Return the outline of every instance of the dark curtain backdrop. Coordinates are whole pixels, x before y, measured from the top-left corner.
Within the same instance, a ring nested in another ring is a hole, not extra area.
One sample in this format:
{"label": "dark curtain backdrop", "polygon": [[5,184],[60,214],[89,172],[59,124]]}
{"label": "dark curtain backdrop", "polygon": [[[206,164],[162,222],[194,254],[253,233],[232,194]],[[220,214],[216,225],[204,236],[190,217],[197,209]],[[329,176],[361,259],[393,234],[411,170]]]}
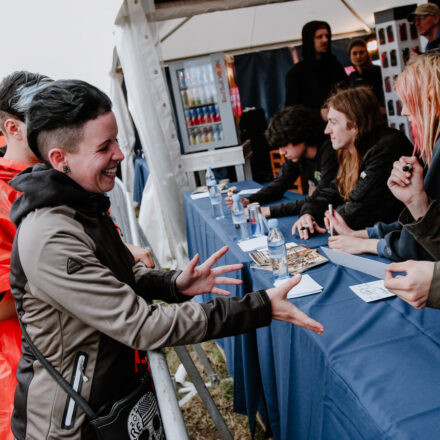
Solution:
{"label": "dark curtain backdrop", "polygon": [[[285,77],[287,73],[293,66],[293,61],[290,50],[291,49],[287,48],[257,52],[241,55],[234,56],[234,60],[236,72],[236,82],[239,88],[242,106],[243,109],[247,107],[259,107],[263,108],[267,119],[271,118],[274,114],[284,106],[285,98]],[[332,40],[332,51],[344,67],[350,65],[348,50],[349,39]],[[298,53],[301,60],[301,46],[297,46]]]}
{"label": "dark curtain backdrop", "polygon": [[264,109],[266,118],[268,119],[284,106],[285,96],[285,77],[287,73],[293,66],[293,62],[290,50],[286,48],[264,51],[241,55],[234,56],[234,60],[236,73],[236,82],[239,88],[241,100],[242,108],[251,107],[260,107]]}

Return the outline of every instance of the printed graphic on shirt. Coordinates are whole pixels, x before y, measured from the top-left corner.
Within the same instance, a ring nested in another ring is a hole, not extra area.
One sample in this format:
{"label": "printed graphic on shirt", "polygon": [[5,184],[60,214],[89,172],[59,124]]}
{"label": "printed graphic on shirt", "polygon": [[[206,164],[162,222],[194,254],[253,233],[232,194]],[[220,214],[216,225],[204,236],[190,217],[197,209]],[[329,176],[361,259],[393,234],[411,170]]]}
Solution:
{"label": "printed graphic on shirt", "polygon": [[137,403],[129,413],[127,425],[130,440],[139,440],[143,439],[156,440],[160,440],[165,439],[163,428],[158,409],[156,398],[152,392],[147,392]]}
{"label": "printed graphic on shirt", "polygon": [[317,170],[314,173],[314,178],[316,182],[319,182],[321,179],[321,172]]}

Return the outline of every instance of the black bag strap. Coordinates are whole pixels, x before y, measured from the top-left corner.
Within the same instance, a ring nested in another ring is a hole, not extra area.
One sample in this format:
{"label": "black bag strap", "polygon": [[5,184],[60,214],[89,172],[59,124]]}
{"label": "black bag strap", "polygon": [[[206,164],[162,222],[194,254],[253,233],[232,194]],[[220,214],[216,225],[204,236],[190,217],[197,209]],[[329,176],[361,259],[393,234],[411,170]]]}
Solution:
{"label": "black bag strap", "polygon": [[78,404],[87,416],[91,419],[95,418],[96,414],[81,395],[75,391],[72,387],[48,361],[33,343],[29,336],[25,327],[21,319],[20,313],[18,317],[22,332],[26,341],[29,345],[32,351],[35,356],[46,369],[53,378],[62,389]]}

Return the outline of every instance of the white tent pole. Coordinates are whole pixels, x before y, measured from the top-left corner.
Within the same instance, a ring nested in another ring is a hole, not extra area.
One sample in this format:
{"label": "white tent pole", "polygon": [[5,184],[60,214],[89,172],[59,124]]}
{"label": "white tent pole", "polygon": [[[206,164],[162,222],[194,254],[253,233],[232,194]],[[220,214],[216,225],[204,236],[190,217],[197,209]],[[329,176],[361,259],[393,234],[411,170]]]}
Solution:
{"label": "white tent pole", "polygon": [[160,43],[162,43],[179,29],[189,21],[192,17],[188,17],[184,19],[178,24],[169,31],[160,39]]}
{"label": "white tent pole", "polygon": [[186,239],[182,191],[189,187],[181,163],[180,148],[172,115],[171,105],[155,42],[155,36],[146,19],[145,13],[139,1],[126,0],[117,19],[115,32],[118,55],[124,74],[129,108],[138,132],[150,170],[150,175],[145,188],[140,209],[139,222],[162,267],[183,267],[187,262]]}
{"label": "white tent pole", "polygon": [[346,0],[340,0],[341,2],[352,14],[361,24],[367,33],[373,33],[373,29],[366,23],[348,3]]}

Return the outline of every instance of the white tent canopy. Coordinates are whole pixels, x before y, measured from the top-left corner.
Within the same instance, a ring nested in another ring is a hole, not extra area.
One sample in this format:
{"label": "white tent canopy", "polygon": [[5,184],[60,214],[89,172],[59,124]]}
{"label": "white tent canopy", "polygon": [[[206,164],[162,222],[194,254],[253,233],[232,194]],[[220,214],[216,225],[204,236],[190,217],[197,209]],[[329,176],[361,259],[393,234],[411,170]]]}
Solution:
{"label": "white tent canopy", "polygon": [[[276,2],[256,0],[214,1],[175,1],[160,3],[156,6],[156,13],[149,16],[150,19],[158,19],[158,29],[162,54],[164,61],[191,57],[214,52],[244,52],[273,47],[287,46],[301,41],[301,28],[307,22],[313,20],[323,20],[328,22],[335,37],[368,32],[368,28],[374,29],[374,12],[413,3],[409,1],[395,0],[301,0]],[[255,6],[242,7],[238,9],[222,10],[210,13],[219,3],[230,6],[266,3]],[[170,18],[180,14],[182,18]],[[171,33],[179,25],[178,29]]]}
{"label": "white tent canopy", "polygon": [[[128,105],[139,134],[151,173],[143,195],[140,213],[140,223],[161,264],[167,267],[181,266],[187,260],[183,206],[183,191],[189,189],[188,182],[184,173],[172,113],[172,108],[161,66],[163,62],[217,52],[240,53],[290,45],[300,42],[302,25],[311,20],[325,20],[330,24],[334,36],[344,37],[369,32],[374,26],[374,12],[412,3],[395,0],[299,0],[293,1],[271,0],[236,0],[222,1],[216,0],[158,1],[156,6],[152,0],[124,0],[116,21],[116,41],[118,59],[124,75],[128,98]],[[121,112],[120,120],[127,120],[125,102],[121,98],[117,76],[113,74],[113,94],[118,97],[115,113]],[[126,124],[123,131],[126,135],[122,142],[129,149],[130,127]],[[124,167],[125,172],[130,174],[130,167]],[[115,61],[113,71],[119,68]]]}

